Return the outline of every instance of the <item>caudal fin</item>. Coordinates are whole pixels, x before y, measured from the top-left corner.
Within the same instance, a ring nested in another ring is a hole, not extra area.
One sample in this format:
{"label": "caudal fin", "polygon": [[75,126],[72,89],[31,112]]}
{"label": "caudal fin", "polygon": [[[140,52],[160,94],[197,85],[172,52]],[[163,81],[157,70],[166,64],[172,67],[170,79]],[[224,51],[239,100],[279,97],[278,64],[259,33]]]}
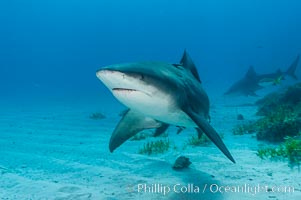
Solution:
{"label": "caudal fin", "polygon": [[296,75],[295,76],[295,72],[299,62],[300,55],[297,56],[297,57],[287,70],[285,74],[288,75],[297,80],[298,79]]}

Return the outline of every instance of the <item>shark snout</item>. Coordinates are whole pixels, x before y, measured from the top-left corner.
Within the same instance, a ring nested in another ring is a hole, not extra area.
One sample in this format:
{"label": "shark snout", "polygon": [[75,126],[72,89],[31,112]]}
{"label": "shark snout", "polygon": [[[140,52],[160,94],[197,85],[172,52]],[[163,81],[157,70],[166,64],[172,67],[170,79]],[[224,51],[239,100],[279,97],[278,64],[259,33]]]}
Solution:
{"label": "shark snout", "polygon": [[96,76],[111,90],[114,88],[117,88],[121,86],[122,85],[122,81],[124,76],[121,72],[116,71],[107,69],[101,69],[96,72]]}
{"label": "shark snout", "polygon": [[138,90],[140,89],[141,83],[140,79],[134,76],[120,71],[104,68],[96,72],[96,76],[113,92],[115,90],[121,89],[134,90]]}
{"label": "shark snout", "polygon": [[111,70],[105,69],[101,69],[96,72],[96,76],[101,80],[102,80],[106,77],[110,76],[111,73],[112,75],[113,71]]}

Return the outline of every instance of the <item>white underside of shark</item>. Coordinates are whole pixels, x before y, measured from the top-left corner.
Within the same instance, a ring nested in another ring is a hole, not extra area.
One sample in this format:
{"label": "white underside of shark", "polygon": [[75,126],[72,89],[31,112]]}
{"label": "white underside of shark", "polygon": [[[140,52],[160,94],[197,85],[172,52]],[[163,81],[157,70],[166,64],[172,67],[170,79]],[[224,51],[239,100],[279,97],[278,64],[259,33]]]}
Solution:
{"label": "white underside of shark", "polygon": [[97,73],[97,77],[104,82],[106,86],[110,89],[113,95],[122,103],[129,108],[134,110],[145,114],[145,115],[162,122],[178,126],[191,127],[197,127],[197,125],[192,121],[190,117],[179,108],[175,104],[172,96],[161,91],[156,87],[149,85],[143,84],[143,82],[138,79],[133,78],[121,72],[115,71],[108,71],[104,70],[99,73]]}

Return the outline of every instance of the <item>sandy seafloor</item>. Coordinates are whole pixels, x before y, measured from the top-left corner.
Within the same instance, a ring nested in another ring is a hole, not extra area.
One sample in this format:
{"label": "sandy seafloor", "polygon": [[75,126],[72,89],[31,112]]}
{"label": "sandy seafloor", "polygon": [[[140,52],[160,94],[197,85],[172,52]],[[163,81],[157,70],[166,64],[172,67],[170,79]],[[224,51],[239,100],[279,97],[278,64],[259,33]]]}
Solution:
{"label": "sandy seafloor", "polygon": [[[169,139],[178,149],[170,149],[167,153],[149,156],[137,154],[138,150],[148,139],[140,141],[129,141],[113,153],[109,152],[108,148],[109,138],[119,119],[119,108],[113,111],[96,103],[82,106],[74,104],[48,105],[49,104],[9,106],[2,103],[0,122],[0,200],[7,200],[15,199],[20,200],[31,199],[80,200],[93,199],[97,200],[142,199],[259,199],[297,200],[301,198],[301,171],[296,167],[291,169],[286,161],[279,161],[261,160],[256,154],[258,147],[263,143],[257,141],[253,135],[234,136],[231,129],[239,123],[236,116],[240,113],[248,120],[254,119],[256,107],[248,106],[235,106],[244,102],[221,99],[212,100],[211,116],[212,120],[211,124],[216,130],[224,135],[224,141],[231,152],[237,163],[233,164],[213,145],[202,147],[188,147],[183,150],[182,148],[191,134],[195,134],[194,130],[189,129],[176,136],[176,128],[168,129]],[[174,171],[171,167],[175,160],[180,154],[189,157],[192,163],[189,168],[181,171]],[[144,184],[150,186],[170,187],[171,191],[164,195],[162,191],[147,192],[142,191],[138,192],[138,184]],[[222,191],[224,186],[237,187],[246,187],[250,191],[230,192],[221,193],[215,191],[217,185]],[[103,112],[107,117],[101,120],[91,120],[88,115],[98,111]],[[276,192],[266,191],[266,186],[270,190],[275,187],[282,188],[286,186],[295,188],[290,192]],[[192,184],[200,189],[185,193],[185,188]],[[177,193],[172,190],[175,184],[177,191],[183,186],[183,192]],[[254,188],[260,185],[261,189],[255,193]]]}

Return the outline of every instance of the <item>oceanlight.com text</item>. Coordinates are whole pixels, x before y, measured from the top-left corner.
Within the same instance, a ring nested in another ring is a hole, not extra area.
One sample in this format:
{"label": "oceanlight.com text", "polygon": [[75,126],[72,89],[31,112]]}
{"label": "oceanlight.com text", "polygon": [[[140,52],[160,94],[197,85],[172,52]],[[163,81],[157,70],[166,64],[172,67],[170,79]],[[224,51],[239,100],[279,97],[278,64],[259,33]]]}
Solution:
{"label": "oceanlight.com text", "polygon": [[252,195],[255,195],[259,193],[294,193],[294,186],[287,186],[283,185],[279,186],[271,185],[264,185],[260,184],[254,185],[247,184],[237,185],[231,185],[209,184],[198,185],[193,183],[183,184],[178,183],[176,184],[164,184],[156,183],[154,184],[139,184],[132,186],[128,186],[128,191],[130,192],[145,193],[149,193],[167,195],[170,193],[186,193],[190,194],[205,193],[211,193],[215,194],[218,193],[222,194],[227,193],[244,193]]}

